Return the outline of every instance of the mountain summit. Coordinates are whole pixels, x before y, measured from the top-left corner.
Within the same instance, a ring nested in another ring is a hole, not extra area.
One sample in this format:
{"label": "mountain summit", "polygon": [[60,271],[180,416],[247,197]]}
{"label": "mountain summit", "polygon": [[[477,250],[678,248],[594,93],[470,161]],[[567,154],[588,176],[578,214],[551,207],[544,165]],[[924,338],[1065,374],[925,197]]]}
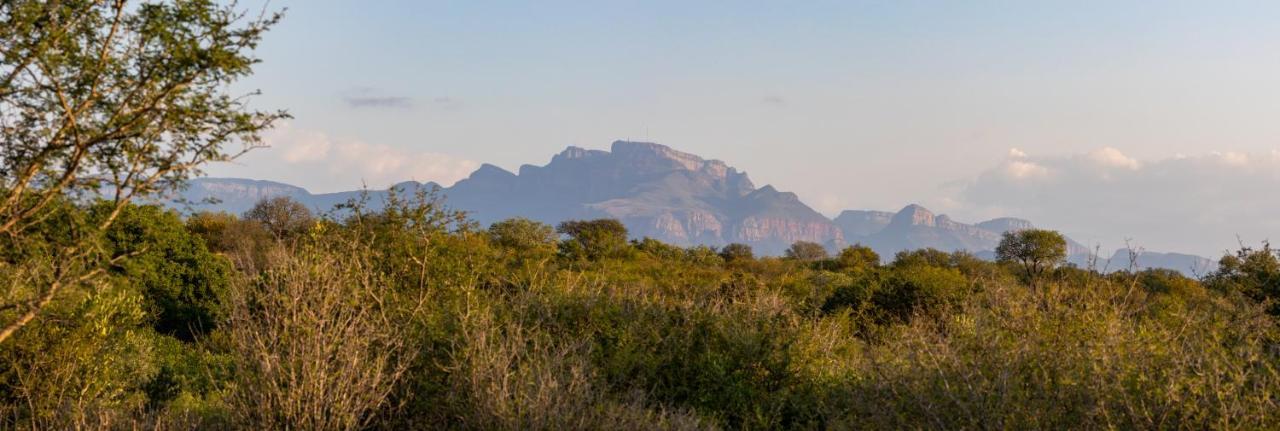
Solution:
{"label": "mountain summit", "polygon": [[792,193],[781,192],[769,186],[756,189],[746,174],[718,160],[709,160],[654,143],[615,141],[608,152],[570,147],[558,154],[545,166],[523,165],[517,175],[491,166],[483,167],[468,178],[445,190],[446,202],[465,210],[483,224],[521,215],[551,223],[574,218],[612,217],[623,221],[635,236],[646,236],[679,245],[706,244],[716,246],[734,242],[748,243],[767,253],[777,253],[795,241],[811,241],[826,244],[839,244],[843,234],[832,222],[803,203]]}

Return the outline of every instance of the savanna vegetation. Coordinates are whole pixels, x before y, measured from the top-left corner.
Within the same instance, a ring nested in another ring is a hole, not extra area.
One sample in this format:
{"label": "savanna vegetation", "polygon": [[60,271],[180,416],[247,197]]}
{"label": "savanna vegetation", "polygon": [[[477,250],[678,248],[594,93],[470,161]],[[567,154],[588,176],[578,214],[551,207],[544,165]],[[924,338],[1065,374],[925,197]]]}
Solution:
{"label": "savanna vegetation", "polygon": [[993,263],[962,253],[918,250],[885,257],[857,244],[839,251],[799,242],[782,257],[757,256],[748,245],[681,248],[650,239],[632,239],[618,220],[569,220],[555,227],[520,218],[481,227],[430,194],[394,195],[375,211],[357,201],[320,214],[286,199],[265,200],[245,214],[182,214],[146,204],[179,186],[206,162],[235,156],[225,145],[256,145],[259,132],[285,114],[254,111],[226,88],[257,61],[247,54],[277,17],[246,15],[220,1],[190,0],[137,4],[120,1],[0,1],[0,349],[0,429],[663,429],[1106,428],[1265,429],[1280,427],[1277,417],[1280,257],[1268,244],[1223,256],[1219,270],[1195,280],[1165,269],[1106,273],[1062,265],[1064,238],[1052,232],[1033,230],[1007,234]]}
{"label": "savanna vegetation", "polygon": [[[245,214],[199,213],[185,217],[153,206],[126,205],[102,240],[109,254],[131,256],[108,267],[101,279],[61,294],[38,318],[0,346],[0,390],[5,428],[298,429],[596,429],[610,427],[684,429],[837,428],[1272,428],[1279,381],[1274,299],[1280,277],[1280,257],[1268,245],[1225,256],[1220,270],[1198,281],[1164,269],[1107,273],[1061,265],[1052,232],[1030,231],[1008,235],[998,263],[963,254],[922,249],[883,259],[867,247],[851,246],[829,256],[801,243],[785,257],[757,257],[746,245],[682,248],[649,239],[628,240],[625,227],[613,220],[570,221],[557,228],[521,218],[479,227],[428,194],[395,197],[385,209],[370,212],[357,202],[329,215],[314,215],[287,199],[266,200]],[[101,204],[57,204],[40,241],[57,242],[65,220],[95,221],[112,206]],[[37,249],[5,248],[5,286],[21,286],[13,264]]]}

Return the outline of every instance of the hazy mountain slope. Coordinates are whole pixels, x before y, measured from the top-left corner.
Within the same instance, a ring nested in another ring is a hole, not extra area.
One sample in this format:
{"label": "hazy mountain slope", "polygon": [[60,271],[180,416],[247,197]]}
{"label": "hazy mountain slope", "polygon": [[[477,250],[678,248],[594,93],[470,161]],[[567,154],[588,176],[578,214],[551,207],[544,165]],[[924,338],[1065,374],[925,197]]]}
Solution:
{"label": "hazy mountain slope", "polygon": [[[485,225],[518,215],[553,224],[570,219],[610,217],[623,221],[635,237],[647,236],[675,244],[719,246],[736,241],[754,246],[759,254],[778,255],[794,241],[812,241],[836,249],[852,242],[871,246],[886,259],[903,250],[934,248],[946,251],[966,250],[990,259],[1003,232],[1035,227],[1029,220],[1003,217],[969,225],[912,204],[897,212],[847,210],[831,221],[805,204],[793,193],[778,191],[773,186],[755,187],[746,174],[718,160],[710,160],[652,143],[616,141],[608,151],[568,147],[543,166],[523,165],[517,174],[486,163],[465,179],[441,191],[449,206],[469,212],[471,218]],[[388,192],[371,190],[313,194],[302,188],[276,182],[225,178],[195,179],[180,197],[193,203],[192,209],[242,213],[263,197],[290,196],[318,212],[328,212],[335,206],[364,196],[371,207],[380,208]],[[1189,272],[1212,266],[1209,260],[1190,255],[1146,253],[1141,256],[1140,266],[1169,268]],[[1083,265],[1090,260],[1090,249],[1069,239],[1070,261]],[[406,182],[394,186],[406,193],[438,187],[433,183]],[[1109,262],[1120,263],[1115,259],[1098,259],[1100,268]],[[218,200],[216,204],[199,203],[207,198]]]}
{"label": "hazy mountain slope", "polygon": [[[180,193],[178,198],[166,202],[167,206],[184,211],[221,211],[241,215],[260,200],[274,197],[287,196],[302,203],[317,213],[324,213],[333,210],[335,206],[367,196],[371,207],[380,208],[387,194],[387,190],[349,191],[332,193],[314,194],[302,188],[286,184],[270,181],[229,178],[199,178],[189,182],[187,188]],[[406,193],[411,193],[419,187],[430,189],[438,186],[434,183],[418,183],[410,181],[392,186]]]}
{"label": "hazy mountain slope", "polygon": [[[792,194],[778,191],[770,186],[757,189],[746,175],[718,160],[709,160],[653,143],[618,141],[607,151],[570,147],[553,157],[546,166],[524,165],[517,174],[487,164],[453,186],[442,190],[448,205],[467,212],[482,225],[519,215],[553,224],[569,219],[612,217],[623,221],[636,237],[647,236],[680,245],[708,244],[716,246],[739,241],[755,246],[762,254],[778,254],[796,240],[810,241],[837,246],[843,244],[841,230]],[[196,180],[183,196],[193,201],[211,197],[222,200],[221,204],[195,207],[241,213],[263,197],[289,196],[322,211],[360,195],[354,192],[315,195],[296,187],[262,181],[211,178]],[[371,206],[379,206],[384,192],[369,192]]]}
{"label": "hazy mountain slope", "polygon": [[891,212],[879,211],[851,210],[844,210],[833,221],[842,231],[846,240],[851,242],[881,231],[890,223],[895,214]]}

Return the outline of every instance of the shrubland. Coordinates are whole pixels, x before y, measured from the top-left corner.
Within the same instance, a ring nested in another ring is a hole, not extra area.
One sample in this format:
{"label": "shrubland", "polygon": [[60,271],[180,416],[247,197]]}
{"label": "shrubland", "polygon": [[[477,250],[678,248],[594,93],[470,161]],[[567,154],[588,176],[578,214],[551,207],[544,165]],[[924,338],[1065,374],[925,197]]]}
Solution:
{"label": "shrubland", "polygon": [[[314,215],[285,200],[265,201],[244,216],[203,213],[182,217],[154,206],[128,205],[104,236],[103,247],[130,257],[110,266],[104,277],[50,304],[47,313],[0,346],[0,396],[4,428],[295,429],[596,429],[609,427],[680,429],[847,428],[1272,428],[1280,379],[1273,295],[1280,280],[1276,252],[1266,245],[1224,256],[1221,269],[1197,281],[1167,269],[1104,273],[1058,264],[1049,241],[1024,252],[1045,261],[1023,262],[1006,246],[1007,259],[991,263],[966,254],[919,249],[884,258],[859,245],[828,254],[801,243],[786,257],[755,256],[746,245],[678,247],[650,239],[628,240],[624,226],[612,220],[571,221],[556,228],[522,218],[480,227],[427,193],[393,197],[385,209],[370,211],[357,201],[329,215]],[[31,245],[5,249],[5,262],[29,262],[41,242],[57,243],[66,220],[94,221],[102,205],[63,203]],[[0,265],[6,288],[19,289],[26,276]]]}

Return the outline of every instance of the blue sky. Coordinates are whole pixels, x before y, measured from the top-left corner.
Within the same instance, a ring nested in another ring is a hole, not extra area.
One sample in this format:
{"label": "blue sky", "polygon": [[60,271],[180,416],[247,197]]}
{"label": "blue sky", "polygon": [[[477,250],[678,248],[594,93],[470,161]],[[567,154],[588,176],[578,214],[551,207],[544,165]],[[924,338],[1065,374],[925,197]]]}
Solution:
{"label": "blue sky", "polygon": [[[1254,203],[1258,196],[1219,197],[1218,189],[1240,184],[1270,186],[1280,159],[1280,2],[855,2],[652,1],[646,2],[316,1],[272,1],[289,9],[285,21],[270,33],[258,53],[265,61],[240,88],[264,90],[256,105],[288,108],[297,118],[272,136],[274,146],[209,173],[279,180],[325,192],[406,180],[453,182],[484,161],[513,170],[523,163],[542,164],[567,145],[604,149],[615,139],[649,140],[726,162],[750,173],[755,182],[793,191],[828,215],[846,208],[896,209],[915,201],[965,221],[1000,215],[1021,216],[1109,246],[1128,238],[1153,248],[1211,253],[1235,244],[1235,234],[1261,240],[1280,229],[1272,218],[1280,209]],[[1115,214],[1168,213],[1168,224],[1121,220]],[[1171,184],[1191,184],[1205,196],[1168,194]],[[1168,202],[1126,199],[1129,195],[1168,196]],[[1204,231],[1203,235],[1173,235],[1176,228]],[[1159,169],[1195,161],[1197,169]],[[1089,202],[1091,212],[1074,211],[1074,202]],[[1206,216],[1205,205],[1223,213]]]}

